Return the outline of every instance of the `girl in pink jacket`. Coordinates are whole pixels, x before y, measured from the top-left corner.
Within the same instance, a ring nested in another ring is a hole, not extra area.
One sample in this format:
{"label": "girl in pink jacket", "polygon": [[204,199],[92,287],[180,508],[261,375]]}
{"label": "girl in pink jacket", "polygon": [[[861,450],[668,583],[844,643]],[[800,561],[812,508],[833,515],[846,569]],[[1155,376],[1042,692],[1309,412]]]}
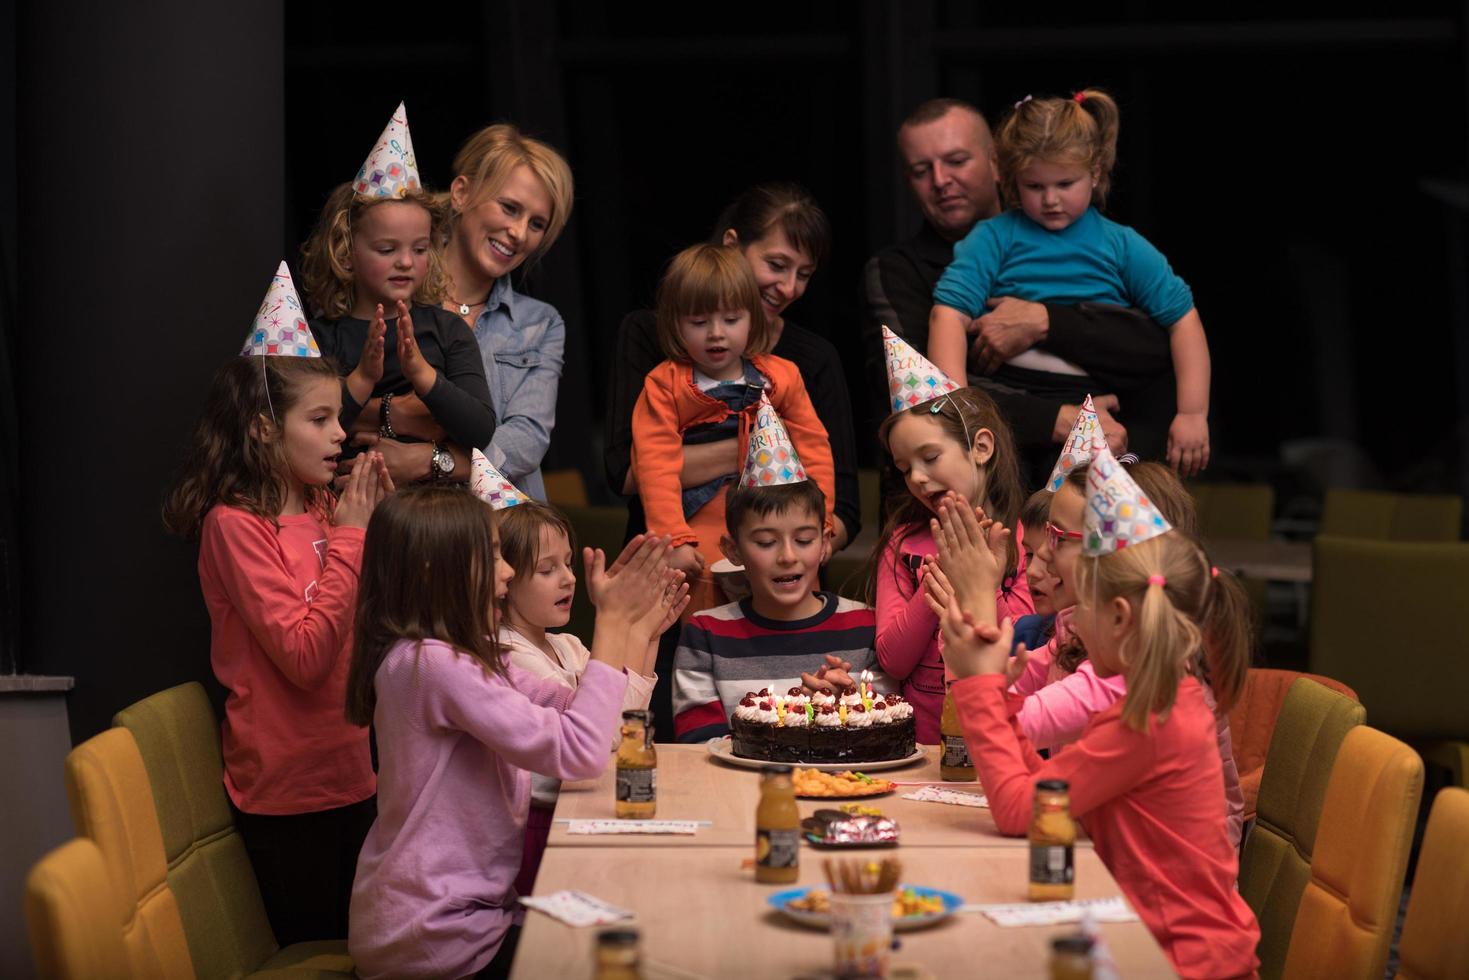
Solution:
{"label": "girl in pink jacket", "polygon": [[347,701],[348,720],[375,728],[379,750],[378,815],[361,850],[352,895],[348,948],[363,979],[471,976],[493,963],[507,968],[515,946],[516,896],[512,883],[519,867],[533,771],[563,779],[594,778],[607,764],[627,682],[624,664],[640,656],[673,602],[681,601],[680,574],[667,568],[667,539],[642,538],[628,560],[604,571],[602,552],[585,551],[589,578],[600,598],[591,658],[575,690],[509,666],[496,641],[495,606],[514,574],[500,557],[493,510],[460,488],[422,484],[401,492],[378,507],[367,529]]}

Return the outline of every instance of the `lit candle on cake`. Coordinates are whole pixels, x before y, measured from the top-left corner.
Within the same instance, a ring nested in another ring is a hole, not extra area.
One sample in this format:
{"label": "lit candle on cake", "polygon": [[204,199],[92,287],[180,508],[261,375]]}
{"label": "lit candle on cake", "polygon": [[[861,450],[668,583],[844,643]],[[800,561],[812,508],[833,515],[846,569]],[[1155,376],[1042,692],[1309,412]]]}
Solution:
{"label": "lit candle on cake", "polygon": [[864,669],[859,676],[859,686],[865,709],[871,710],[873,701],[872,674],[870,670]]}

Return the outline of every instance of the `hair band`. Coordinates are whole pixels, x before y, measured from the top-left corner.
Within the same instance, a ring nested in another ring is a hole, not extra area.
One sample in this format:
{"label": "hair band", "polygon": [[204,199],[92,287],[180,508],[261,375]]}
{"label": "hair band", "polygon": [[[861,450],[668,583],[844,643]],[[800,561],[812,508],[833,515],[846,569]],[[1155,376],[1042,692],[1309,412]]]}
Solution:
{"label": "hair band", "polygon": [[1084,102],[1086,98],[1086,91],[1077,91],[1073,96],[1074,101],[1080,104]]}
{"label": "hair band", "polygon": [[1022,99],[1014,103],[1012,109],[1017,110],[1025,103],[1032,101],[1033,96],[1029,94]]}
{"label": "hair band", "polygon": [[1160,574],[1149,575],[1148,584],[1150,586],[1166,587],[1166,577]]}
{"label": "hair band", "polygon": [[1211,574],[1211,577],[1217,579],[1219,575],[1219,570],[1217,566],[1211,566],[1210,570]]}
{"label": "hair band", "polygon": [[1124,465],[1131,465],[1139,462],[1139,458],[1136,454],[1130,453],[1125,453],[1117,457],[1117,463]]}

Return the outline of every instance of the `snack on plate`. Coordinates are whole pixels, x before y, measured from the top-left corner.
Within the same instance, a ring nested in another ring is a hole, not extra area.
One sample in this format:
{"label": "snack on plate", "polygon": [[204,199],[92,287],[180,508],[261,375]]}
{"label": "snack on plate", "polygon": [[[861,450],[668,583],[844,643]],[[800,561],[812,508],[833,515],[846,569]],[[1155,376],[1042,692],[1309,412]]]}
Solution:
{"label": "snack on plate", "polygon": [[768,689],[749,693],[739,702],[730,720],[734,756],[784,763],[866,763],[907,758],[915,752],[915,724],[912,707],[897,694],[878,695],[866,684],[861,691],[851,685],[838,696],[822,692],[807,695],[802,687],[794,687],[785,695],[774,694]]}
{"label": "snack on plate", "polygon": [[838,773],[828,773],[817,770],[796,768],[793,774],[793,781],[797,795],[803,797],[850,797],[876,795],[894,790],[897,785],[888,780],[872,778],[863,774],[846,771]]}
{"label": "snack on plate", "polygon": [[874,808],[850,805],[841,809],[819,809],[810,817],[803,819],[802,829],[813,844],[829,846],[895,846],[899,835],[897,822],[884,816]]}
{"label": "snack on plate", "polygon": [[[935,915],[944,912],[943,899],[937,895],[920,895],[910,887],[904,887],[895,892],[892,912],[894,919]],[[787,907],[794,910],[822,915],[830,915],[830,894],[826,890],[813,889],[801,897],[787,902]]]}

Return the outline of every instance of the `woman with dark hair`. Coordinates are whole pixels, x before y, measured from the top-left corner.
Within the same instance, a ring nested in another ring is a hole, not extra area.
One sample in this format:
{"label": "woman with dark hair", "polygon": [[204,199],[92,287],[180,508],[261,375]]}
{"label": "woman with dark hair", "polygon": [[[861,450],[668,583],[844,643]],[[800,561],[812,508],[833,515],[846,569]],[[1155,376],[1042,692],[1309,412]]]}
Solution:
{"label": "woman with dark hair", "polygon": [[[860,510],[851,402],[839,354],[829,341],[783,316],[786,308],[804,294],[810,279],[829,250],[831,234],[827,217],[806,188],[791,183],[764,183],[747,189],[721,212],[709,241],[738,249],[754,275],[773,344],[771,353],[797,365],[811,402],[829,436],[835,472],[834,533],[832,553],[842,549],[860,533]],[[604,461],[610,486],[629,496],[628,537],[645,530],[645,522],[631,465],[633,411],[647,374],[666,358],[658,339],[654,310],[629,312],[620,326],[611,373]],[[724,477],[738,478],[744,462],[739,456],[738,438],[684,446],[683,487],[699,486]],[[657,661],[658,682],[651,703],[655,716],[672,718],[671,681],[678,630],[671,630],[663,636]]]}
{"label": "woman with dark hair", "polygon": [[[774,343],[771,353],[796,363],[815,409],[830,437],[836,476],[834,552],[843,548],[860,532],[860,512],[851,404],[839,355],[832,343],[783,316],[785,309],[805,292],[810,279],[830,248],[830,226],[825,214],[807,190],[792,183],[767,183],[750,187],[722,211],[709,241],[738,249],[752,269]],[[631,462],[633,409],[647,372],[663,360],[652,309],[628,313],[620,326],[612,370],[608,409],[605,460],[609,485],[630,496],[629,536],[644,529]],[[684,486],[696,486],[727,475],[737,477],[744,462],[738,458],[738,439],[685,446]]]}

